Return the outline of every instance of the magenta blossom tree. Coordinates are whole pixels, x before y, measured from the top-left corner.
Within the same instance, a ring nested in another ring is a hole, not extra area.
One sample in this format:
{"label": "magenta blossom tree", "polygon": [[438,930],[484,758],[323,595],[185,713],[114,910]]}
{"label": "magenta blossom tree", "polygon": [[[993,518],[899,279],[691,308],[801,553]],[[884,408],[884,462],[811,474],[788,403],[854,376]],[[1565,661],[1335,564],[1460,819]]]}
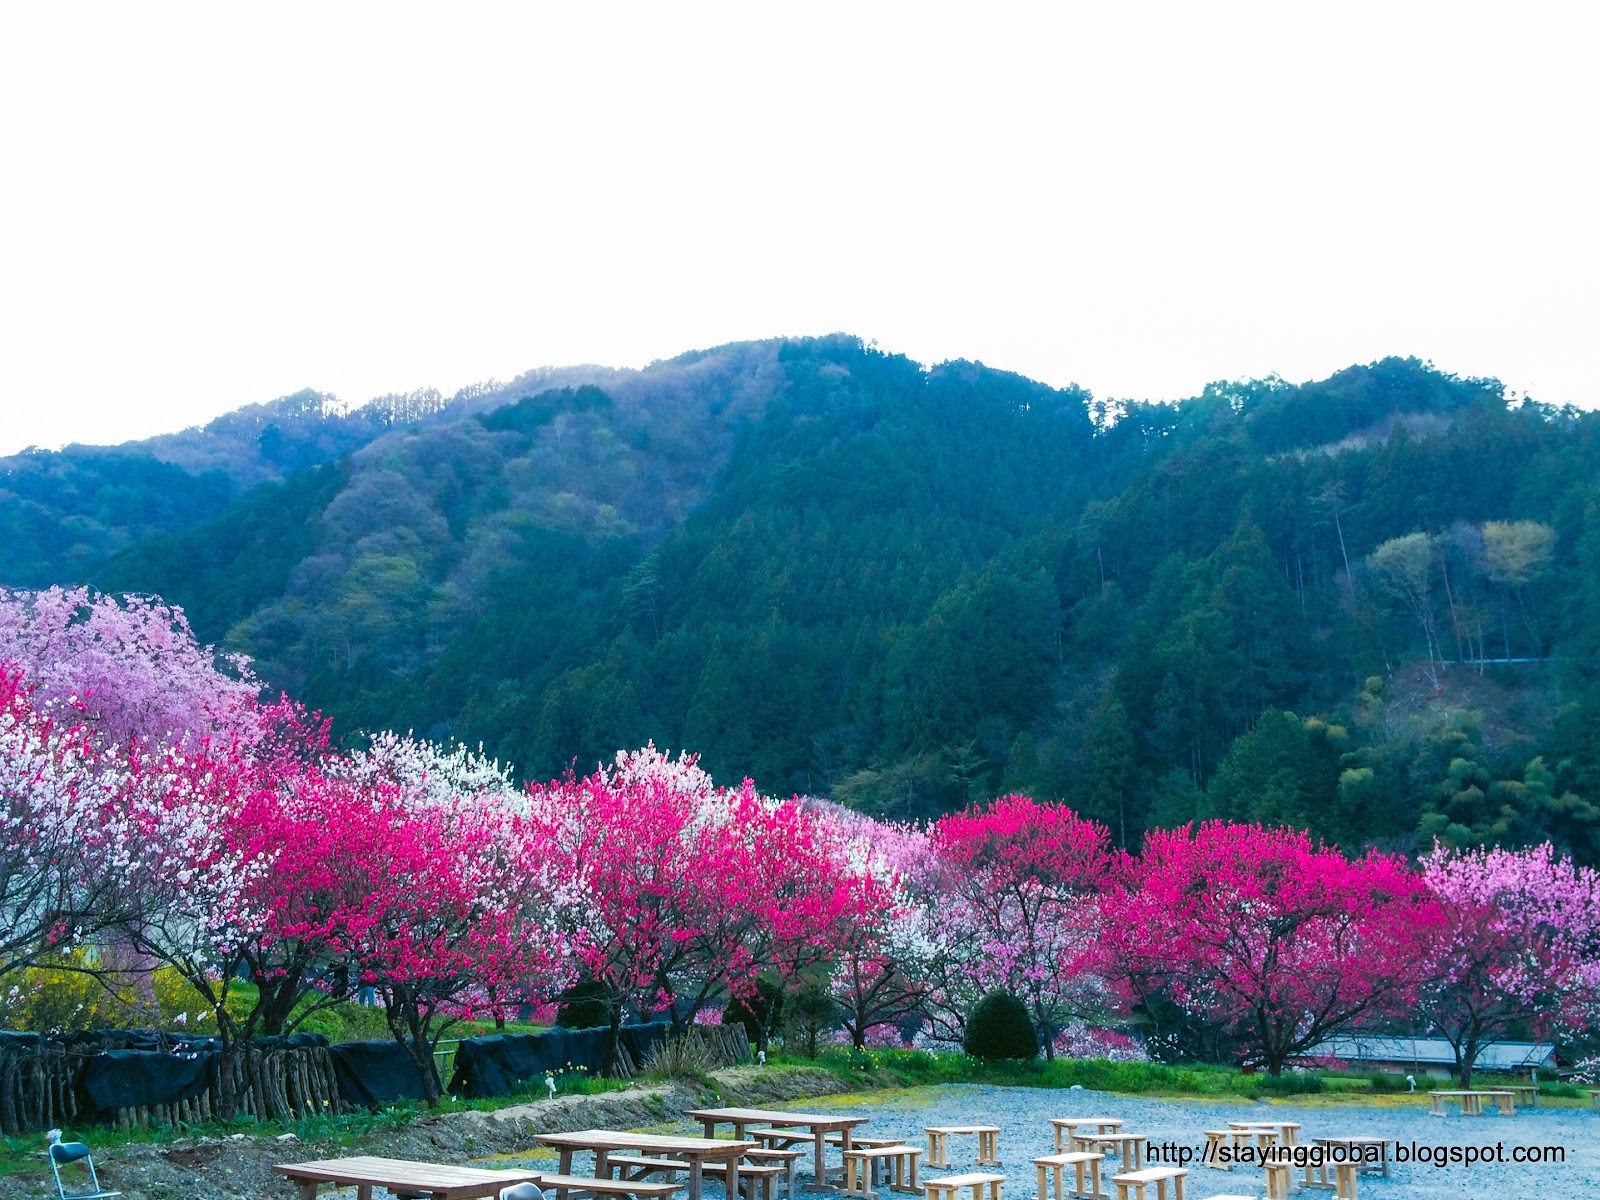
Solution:
{"label": "magenta blossom tree", "polygon": [[1197,1020],[1223,1029],[1245,1048],[1247,1057],[1277,1076],[1292,1057],[1310,1051],[1331,1034],[1415,995],[1427,940],[1439,920],[1421,880],[1402,860],[1374,853],[1353,861],[1295,831],[1212,822],[1150,834],[1140,858],[1129,865],[1125,886],[1107,895],[1102,946],[1106,968],[1143,987],[1157,987]]}
{"label": "magenta blossom tree", "polygon": [[1102,1011],[1109,999],[1093,969],[1099,937],[1097,895],[1108,881],[1112,865],[1109,830],[1058,804],[1039,804],[1026,797],[1012,795],[941,818],[929,833],[942,867],[947,896],[941,914],[967,952],[962,967],[980,992],[999,988],[1027,1003],[1048,1058],[1054,1055],[1055,1033],[1069,1017]]}

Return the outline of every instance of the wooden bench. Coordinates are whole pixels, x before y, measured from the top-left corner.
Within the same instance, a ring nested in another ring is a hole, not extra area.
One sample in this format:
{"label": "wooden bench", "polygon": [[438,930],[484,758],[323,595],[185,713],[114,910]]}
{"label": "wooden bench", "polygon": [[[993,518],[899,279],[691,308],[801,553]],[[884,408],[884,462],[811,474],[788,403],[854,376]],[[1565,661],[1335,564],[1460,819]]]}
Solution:
{"label": "wooden bench", "polygon": [[[1117,1175],[1111,1180],[1117,1189],[1117,1200],[1150,1200],[1150,1184],[1155,1186],[1154,1200],[1184,1200],[1184,1182],[1188,1173],[1187,1169],[1171,1167],[1152,1167]],[[1169,1183],[1173,1186],[1169,1192]]]}
{"label": "wooden bench", "polygon": [[[904,1144],[904,1139],[888,1137],[851,1137],[850,1144],[852,1148],[874,1148],[898,1145]],[[830,1146],[839,1147],[843,1145],[843,1132],[833,1132],[825,1135],[825,1143]]]}
{"label": "wooden bench", "polygon": [[[633,1182],[646,1180],[650,1175],[662,1173],[687,1174],[692,1166],[689,1162],[677,1159],[621,1154],[607,1155],[607,1165],[616,1167],[619,1173],[618,1182]],[[752,1200],[775,1200],[774,1192],[777,1181],[786,1177],[790,1173],[786,1166],[739,1163],[740,1191]],[[718,1168],[710,1168],[705,1173],[713,1175],[718,1173]],[[677,1185],[667,1185],[675,1190]]]}
{"label": "wooden bench", "polygon": [[1515,1094],[1517,1102],[1530,1107],[1539,1107],[1539,1091],[1537,1086],[1533,1084],[1526,1085],[1508,1084],[1497,1090],[1506,1090]]}
{"label": "wooden bench", "polygon": [[1265,1200],[1288,1200],[1292,1186],[1291,1171],[1292,1161],[1286,1157],[1263,1163],[1265,1175]]}
{"label": "wooden bench", "polygon": [[798,1165],[804,1154],[797,1150],[768,1149],[750,1150],[745,1156],[745,1162],[760,1165],[777,1165],[784,1168],[783,1185],[784,1200],[794,1200],[798,1192]]}
{"label": "wooden bench", "polygon": [[989,1173],[967,1173],[924,1180],[923,1187],[928,1200],[960,1200],[960,1191],[964,1188],[972,1188],[972,1200],[1001,1200],[1001,1187],[1005,1180],[1005,1175]]}
{"label": "wooden bench", "polygon": [[1495,1101],[1502,1115],[1515,1115],[1514,1092],[1503,1089],[1469,1090],[1448,1090],[1430,1091],[1430,1115],[1443,1117],[1447,1115],[1444,1103],[1449,1099],[1459,1099],[1463,1116],[1484,1116],[1483,1101],[1486,1097]]}
{"label": "wooden bench", "polygon": [[[1239,1158],[1237,1151],[1240,1147],[1249,1145],[1252,1136],[1248,1130],[1230,1129],[1220,1130],[1204,1130],[1206,1145],[1202,1155],[1201,1165],[1215,1169],[1231,1171]],[[1221,1153],[1225,1149],[1229,1150],[1228,1154]]]}
{"label": "wooden bench", "polygon": [[1118,1132],[1092,1135],[1074,1135],[1074,1142],[1084,1150],[1112,1154],[1118,1157],[1124,1170],[1138,1170],[1143,1168],[1148,1139],[1146,1135]]}
{"label": "wooden bench", "polygon": [[553,1191],[562,1200],[569,1200],[573,1195],[616,1196],[629,1196],[644,1200],[665,1200],[679,1190],[679,1185],[672,1183],[654,1183],[638,1180],[593,1178],[584,1176],[555,1174],[539,1172],[539,1187],[548,1192]]}
{"label": "wooden bench", "polygon": [[[1039,1157],[1033,1160],[1038,1173],[1038,1200],[1052,1200],[1047,1185],[1047,1171],[1053,1171],[1055,1187],[1055,1200],[1099,1198],[1104,1195],[1101,1188],[1101,1166],[1104,1154],[1089,1152],[1069,1152]],[[1074,1168],[1075,1180],[1072,1190],[1064,1190],[1064,1169],[1069,1166]]]}
{"label": "wooden bench", "polygon": [[1514,1089],[1506,1088],[1498,1088],[1494,1089],[1485,1089],[1482,1094],[1487,1099],[1492,1099],[1496,1104],[1501,1115],[1514,1116],[1515,1112],[1516,1093]]}
{"label": "wooden bench", "polygon": [[976,1135],[978,1141],[976,1163],[981,1166],[999,1166],[998,1141],[999,1127],[983,1125],[925,1127],[928,1144],[928,1163],[929,1167],[950,1168],[948,1138],[952,1135]]}
{"label": "wooden bench", "polygon": [[[918,1180],[918,1160],[922,1152],[919,1148],[897,1143],[886,1146],[854,1148],[842,1152],[845,1168],[845,1178],[842,1190],[845,1195],[861,1197],[865,1200],[877,1200],[872,1187],[884,1185],[891,1191],[920,1194],[921,1190]],[[892,1172],[892,1178],[886,1177],[886,1172]]]}

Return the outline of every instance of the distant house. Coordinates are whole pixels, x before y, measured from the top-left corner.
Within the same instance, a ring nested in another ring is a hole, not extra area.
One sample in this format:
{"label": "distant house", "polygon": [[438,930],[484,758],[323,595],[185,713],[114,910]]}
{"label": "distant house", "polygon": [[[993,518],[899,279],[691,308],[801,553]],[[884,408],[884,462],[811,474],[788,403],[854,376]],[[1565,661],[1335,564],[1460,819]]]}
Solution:
{"label": "distant house", "polygon": [[[1449,1042],[1442,1038],[1420,1038],[1354,1034],[1330,1037],[1303,1057],[1312,1060],[1334,1059],[1346,1062],[1355,1068],[1447,1078],[1454,1073],[1455,1057]],[[1497,1042],[1479,1051],[1474,1070],[1517,1073],[1538,1070],[1553,1073],[1557,1067],[1554,1046],[1547,1043]]]}

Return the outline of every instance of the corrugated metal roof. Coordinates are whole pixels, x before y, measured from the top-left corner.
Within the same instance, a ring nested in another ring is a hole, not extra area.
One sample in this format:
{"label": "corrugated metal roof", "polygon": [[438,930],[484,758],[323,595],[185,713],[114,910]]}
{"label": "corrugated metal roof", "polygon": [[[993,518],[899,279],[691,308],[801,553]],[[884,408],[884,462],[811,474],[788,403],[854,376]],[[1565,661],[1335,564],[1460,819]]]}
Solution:
{"label": "corrugated metal roof", "polygon": [[[1308,1052],[1308,1057],[1324,1057],[1358,1061],[1391,1061],[1454,1066],[1455,1057],[1449,1042],[1442,1038],[1411,1038],[1375,1035],[1342,1035],[1329,1038]],[[1502,1070],[1554,1066],[1554,1045],[1545,1043],[1496,1042],[1480,1051],[1475,1064],[1478,1069]]]}

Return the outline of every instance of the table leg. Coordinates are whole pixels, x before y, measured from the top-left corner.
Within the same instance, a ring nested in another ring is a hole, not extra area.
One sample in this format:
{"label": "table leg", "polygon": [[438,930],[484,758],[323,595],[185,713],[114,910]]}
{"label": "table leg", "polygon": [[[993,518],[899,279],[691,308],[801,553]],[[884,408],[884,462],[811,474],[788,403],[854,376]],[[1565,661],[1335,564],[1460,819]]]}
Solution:
{"label": "table leg", "polygon": [[314,1181],[303,1181],[298,1184],[300,1200],[315,1200],[319,1184]]}
{"label": "table leg", "polygon": [[[702,1164],[699,1157],[690,1159],[689,1166],[687,1189],[688,1195],[686,1200],[702,1200]],[[729,1195],[728,1200],[737,1200],[736,1196]]]}
{"label": "table leg", "polygon": [[727,1200],[738,1200],[739,1194],[739,1162],[737,1157],[728,1159],[726,1177],[726,1190]]}
{"label": "table leg", "polygon": [[357,1185],[357,1200],[372,1200],[373,1192],[373,1186],[369,1184]]}
{"label": "table leg", "polygon": [[562,1147],[559,1151],[558,1173],[564,1175],[570,1175],[572,1167],[573,1151],[570,1147]]}
{"label": "table leg", "polygon": [[1059,1125],[1054,1125],[1054,1132],[1055,1152],[1058,1154],[1063,1153],[1063,1127]]}
{"label": "table leg", "polygon": [[814,1133],[814,1156],[815,1188],[820,1191],[827,1190],[827,1181],[825,1157],[825,1133],[818,1128]]}
{"label": "table leg", "polygon": [[702,1118],[701,1121],[704,1131],[704,1136],[708,1139],[714,1138],[715,1132],[716,1121],[708,1118]]}
{"label": "table leg", "polygon": [[609,1151],[597,1149],[594,1155],[595,1164],[594,1175],[595,1179],[611,1179],[611,1172],[609,1158]]}

